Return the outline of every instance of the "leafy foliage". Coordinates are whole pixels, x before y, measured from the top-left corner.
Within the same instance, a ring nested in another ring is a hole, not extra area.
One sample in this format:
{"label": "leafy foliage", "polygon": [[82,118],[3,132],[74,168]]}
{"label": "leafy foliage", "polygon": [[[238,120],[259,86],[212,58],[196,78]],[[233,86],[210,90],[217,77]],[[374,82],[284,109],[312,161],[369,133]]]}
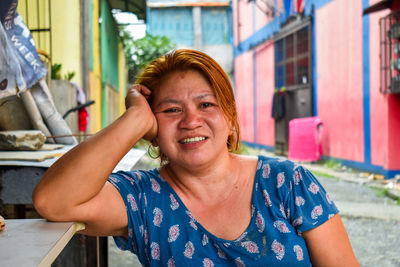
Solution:
{"label": "leafy foliage", "polygon": [[133,40],[129,33],[125,30],[121,30],[120,32],[124,47],[124,51],[127,65],[129,70],[128,69],[129,82],[133,83],[138,75],[145,65],[176,47],[171,41],[169,37],[165,36],[157,36],[146,33],[145,37],[141,38],[142,39]]}
{"label": "leafy foliage", "polygon": [[53,79],[60,80],[61,78],[61,70],[62,64],[61,64],[56,63],[51,66],[51,78]]}
{"label": "leafy foliage", "polygon": [[[57,63],[53,63],[51,67],[51,79],[60,80],[62,79],[61,72],[62,64]],[[74,77],[76,73],[74,71],[70,71],[72,72],[69,72],[63,76],[63,79],[66,80],[70,81]]]}

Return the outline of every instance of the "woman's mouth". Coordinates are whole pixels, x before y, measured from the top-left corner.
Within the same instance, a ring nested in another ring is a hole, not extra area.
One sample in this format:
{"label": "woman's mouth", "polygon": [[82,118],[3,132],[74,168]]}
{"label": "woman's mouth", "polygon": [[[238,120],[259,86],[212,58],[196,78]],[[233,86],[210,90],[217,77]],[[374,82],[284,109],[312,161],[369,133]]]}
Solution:
{"label": "woman's mouth", "polygon": [[206,137],[192,137],[190,138],[186,138],[182,140],[179,141],[179,143],[184,144],[188,144],[196,142],[202,141],[206,139]]}

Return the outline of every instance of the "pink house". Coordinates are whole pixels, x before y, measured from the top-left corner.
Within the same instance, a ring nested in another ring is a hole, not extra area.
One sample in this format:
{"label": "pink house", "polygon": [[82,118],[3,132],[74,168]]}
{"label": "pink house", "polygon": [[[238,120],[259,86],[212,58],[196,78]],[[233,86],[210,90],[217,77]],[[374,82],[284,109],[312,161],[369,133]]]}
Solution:
{"label": "pink house", "polygon": [[366,171],[383,174],[387,178],[391,178],[400,173],[400,15],[400,1],[380,0],[275,0],[268,1],[253,0],[232,0],[232,9],[234,44],[234,81],[242,133],[243,141],[248,144],[274,150],[276,154],[288,154],[289,120],[296,118],[318,116],[323,125],[323,133],[321,141],[323,157],[337,160],[350,167]]}

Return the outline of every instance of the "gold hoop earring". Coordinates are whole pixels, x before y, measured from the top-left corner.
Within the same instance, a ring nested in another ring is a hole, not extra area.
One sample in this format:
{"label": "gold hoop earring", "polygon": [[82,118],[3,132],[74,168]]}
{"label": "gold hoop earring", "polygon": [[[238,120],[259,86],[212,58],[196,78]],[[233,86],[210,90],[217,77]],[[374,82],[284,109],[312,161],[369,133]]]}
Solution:
{"label": "gold hoop earring", "polygon": [[158,147],[154,147],[151,143],[148,147],[147,152],[149,156],[153,159],[156,159],[160,157],[160,151]]}

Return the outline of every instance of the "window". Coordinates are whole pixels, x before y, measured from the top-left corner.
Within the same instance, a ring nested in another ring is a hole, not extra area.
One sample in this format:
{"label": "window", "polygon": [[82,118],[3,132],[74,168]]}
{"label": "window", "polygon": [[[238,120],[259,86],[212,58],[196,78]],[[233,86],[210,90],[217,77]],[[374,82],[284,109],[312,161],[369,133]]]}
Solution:
{"label": "window", "polygon": [[275,41],[275,87],[280,88],[284,87],[288,89],[310,84],[310,59],[309,25],[307,25],[294,32],[285,35]]}
{"label": "window", "polygon": [[169,36],[174,43],[177,44],[189,45],[190,46],[194,45],[193,21],[192,14],[192,8],[183,7],[181,8],[154,8],[150,10],[151,14],[150,29],[150,33],[154,35],[165,36]]}
{"label": "window", "polygon": [[202,23],[202,41],[203,45],[229,44],[229,22],[228,11],[226,7],[206,7],[202,9],[201,17]]}
{"label": "window", "polygon": [[385,94],[392,93],[400,93],[400,12],[393,12],[387,16],[380,19],[380,91]]}

